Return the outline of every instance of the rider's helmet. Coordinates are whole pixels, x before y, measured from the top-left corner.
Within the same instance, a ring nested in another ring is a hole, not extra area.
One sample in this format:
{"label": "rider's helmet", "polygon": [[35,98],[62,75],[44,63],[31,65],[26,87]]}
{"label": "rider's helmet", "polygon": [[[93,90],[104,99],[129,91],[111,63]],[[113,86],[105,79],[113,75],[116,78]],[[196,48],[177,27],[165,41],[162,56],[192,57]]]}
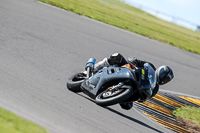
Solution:
{"label": "rider's helmet", "polygon": [[174,75],[172,70],[169,66],[165,65],[161,66],[156,70],[157,79],[157,83],[160,85],[166,84],[167,83],[173,79]]}

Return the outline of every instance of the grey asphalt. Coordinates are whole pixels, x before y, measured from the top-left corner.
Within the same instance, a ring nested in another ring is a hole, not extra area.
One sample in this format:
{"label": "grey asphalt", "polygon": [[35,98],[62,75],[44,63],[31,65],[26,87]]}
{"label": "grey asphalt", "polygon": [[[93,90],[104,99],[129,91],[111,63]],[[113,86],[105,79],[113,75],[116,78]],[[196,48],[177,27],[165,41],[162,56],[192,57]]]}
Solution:
{"label": "grey asphalt", "polygon": [[200,92],[199,88],[200,82],[200,56],[179,49],[147,38],[139,35],[110,26],[82,16],[50,6],[45,5],[33,0],[0,0],[0,80],[0,106],[10,110],[19,115],[43,126],[53,133],[107,133],[111,132],[118,133],[126,132],[143,133],[167,132],[168,131],[149,120],[133,109],[129,111],[125,111],[117,105],[106,108],[99,107],[89,99],[83,93],[77,94],[67,91],[66,84],[67,79],[73,74],[82,70],[85,64],[90,57],[95,57],[98,61],[106,57],[115,52],[119,52],[126,57],[132,56],[152,62],[157,67],[163,64],[171,66],[174,69],[175,79],[170,83],[159,88],[166,90],[174,91],[196,96],[200,96]]}

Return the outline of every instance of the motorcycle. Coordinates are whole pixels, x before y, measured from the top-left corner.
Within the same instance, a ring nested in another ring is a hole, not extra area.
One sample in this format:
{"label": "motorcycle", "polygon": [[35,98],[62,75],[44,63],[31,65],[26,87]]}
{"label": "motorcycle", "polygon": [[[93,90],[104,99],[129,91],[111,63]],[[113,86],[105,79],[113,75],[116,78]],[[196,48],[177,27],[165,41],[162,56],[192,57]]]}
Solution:
{"label": "motorcycle", "polygon": [[94,73],[92,70],[96,61],[94,58],[90,58],[87,63],[86,66],[86,71],[80,72],[70,77],[67,82],[67,88],[71,91],[76,93],[78,92],[82,92],[89,96],[91,98],[95,100],[95,103],[101,106],[108,106],[120,103],[124,103],[128,102],[146,100],[151,97],[153,88],[155,87],[156,83],[156,76],[155,71],[151,66],[149,63],[145,63],[143,68],[139,68],[135,67],[133,70],[130,66],[130,64],[127,64],[121,67],[115,66],[104,67],[104,68]]}

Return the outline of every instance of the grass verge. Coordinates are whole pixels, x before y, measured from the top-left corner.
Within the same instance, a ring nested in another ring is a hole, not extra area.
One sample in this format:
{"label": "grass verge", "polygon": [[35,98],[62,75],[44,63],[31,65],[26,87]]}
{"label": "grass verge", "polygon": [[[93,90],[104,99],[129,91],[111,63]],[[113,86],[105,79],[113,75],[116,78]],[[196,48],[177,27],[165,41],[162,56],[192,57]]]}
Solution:
{"label": "grass verge", "polygon": [[194,53],[200,54],[200,33],[185,28],[162,20],[155,17],[145,12],[117,0],[38,0],[64,9],[65,9],[90,18],[98,20],[111,25],[133,32],[146,36],[152,39],[158,40],[158,41],[166,43]]}
{"label": "grass verge", "polygon": [[29,121],[23,119],[8,111],[1,108],[0,109],[0,133],[47,133],[47,131],[43,128]]}
{"label": "grass verge", "polygon": [[193,107],[189,106],[184,106],[182,107],[177,109],[173,111],[173,113],[177,118],[176,120],[184,127],[186,127],[191,133],[195,133],[200,132],[200,108]]}
{"label": "grass verge", "polygon": [[173,111],[173,114],[177,117],[178,117],[188,120],[192,122],[198,126],[200,127],[200,108],[192,107],[188,106],[184,106],[182,107],[177,109]]}

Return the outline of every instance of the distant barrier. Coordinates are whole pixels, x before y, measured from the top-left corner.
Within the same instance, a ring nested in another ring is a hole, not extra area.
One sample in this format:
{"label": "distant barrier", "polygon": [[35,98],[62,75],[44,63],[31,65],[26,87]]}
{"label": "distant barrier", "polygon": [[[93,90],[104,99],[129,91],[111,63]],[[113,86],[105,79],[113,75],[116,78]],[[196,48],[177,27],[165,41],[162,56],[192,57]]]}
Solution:
{"label": "distant barrier", "polygon": [[[131,5],[144,11],[150,13],[150,14],[159,18],[175,24],[185,27],[190,29],[195,30],[199,32],[200,32],[200,25],[194,23],[189,21],[182,18],[177,17],[164,13],[165,12],[158,11],[154,9],[144,6],[134,2],[132,2],[131,1]],[[129,2],[125,0],[120,0],[123,2],[130,4],[130,2]]]}

